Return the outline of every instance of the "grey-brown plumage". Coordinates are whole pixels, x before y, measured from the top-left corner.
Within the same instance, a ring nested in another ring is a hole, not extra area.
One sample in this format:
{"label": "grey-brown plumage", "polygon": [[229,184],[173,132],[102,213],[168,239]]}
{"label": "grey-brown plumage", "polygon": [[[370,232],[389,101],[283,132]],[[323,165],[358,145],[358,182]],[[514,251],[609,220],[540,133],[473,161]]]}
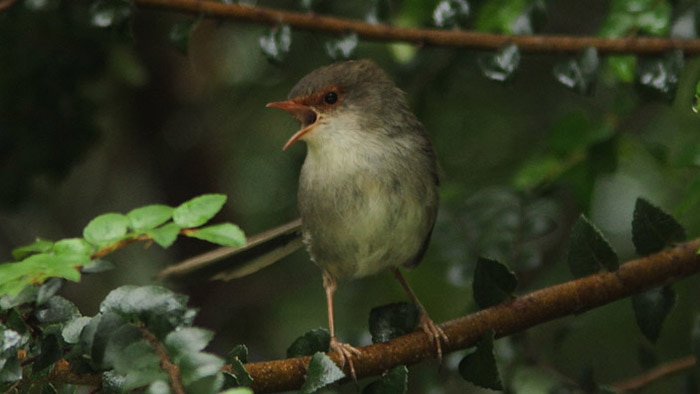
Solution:
{"label": "grey-brown plumage", "polygon": [[438,181],[435,154],[423,126],[408,108],[403,92],[396,87],[387,74],[370,60],[340,62],[315,70],[305,77],[292,89],[288,100],[268,105],[290,111],[301,123],[302,128],[290,139],[285,148],[301,139],[308,145],[307,155],[300,174],[298,197],[304,241],[313,261],[322,269],[328,302],[332,348],[340,353],[343,360],[349,361],[352,375],[355,371],[351,358],[358,353],[355,349],[335,339],[333,316],[333,295],[338,281],[351,279],[373,274],[385,269],[392,269],[422,312],[422,326],[435,340],[439,357],[441,353],[440,342],[446,339],[440,329],[431,321],[397,269],[401,265],[412,267],[418,263],[424,254],[435,220],[438,204]]}

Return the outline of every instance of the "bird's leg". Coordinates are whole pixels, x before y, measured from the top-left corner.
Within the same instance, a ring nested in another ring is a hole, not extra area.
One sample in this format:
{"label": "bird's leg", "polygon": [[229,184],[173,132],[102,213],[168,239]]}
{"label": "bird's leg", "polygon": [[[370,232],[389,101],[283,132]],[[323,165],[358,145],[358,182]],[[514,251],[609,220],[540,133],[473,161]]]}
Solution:
{"label": "bird's leg", "polygon": [[344,368],[347,363],[352,379],[357,380],[353,361],[352,357],[360,357],[360,351],[348,344],[339,341],[335,335],[334,320],[333,297],[337,286],[337,282],[335,278],[331,276],[328,272],[324,271],[323,274],[323,285],[325,290],[327,302],[330,337],[330,350],[337,353],[340,359],[340,367]]}
{"label": "bird's leg", "polygon": [[417,307],[419,310],[420,316],[419,325],[422,330],[432,339],[435,344],[437,357],[439,362],[442,362],[442,345],[448,343],[448,338],[442,329],[436,324],[433,321],[429,316],[424,306],[420,302],[398,268],[394,268],[394,275],[401,284],[411,300]]}

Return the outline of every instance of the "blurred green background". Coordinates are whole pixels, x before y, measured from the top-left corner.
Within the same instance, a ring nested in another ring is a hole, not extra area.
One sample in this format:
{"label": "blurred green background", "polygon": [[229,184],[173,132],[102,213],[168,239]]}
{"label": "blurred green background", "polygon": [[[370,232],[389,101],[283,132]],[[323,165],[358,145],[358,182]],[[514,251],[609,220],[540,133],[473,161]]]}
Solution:
{"label": "blurred green background", "polygon": [[[281,147],[299,125],[292,117],[264,107],[267,102],[283,99],[298,80],[311,70],[334,61],[327,50],[339,37],[292,30],[290,50],[273,62],[260,50],[260,38],[271,34],[268,25],[201,19],[186,43],[186,56],[168,39],[174,25],[193,20],[187,16],[134,8],[125,22],[104,28],[96,27],[94,3],[23,1],[0,13],[0,254],[9,262],[12,249],[38,238],[58,239],[78,236],[90,219],[105,212],[122,212],[151,203],[177,204],[202,193],[224,193],[230,197],[219,220],[235,222],[251,235],[296,218],[296,184],[305,149],[302,143],[282,152]],[[555,81],[552,69],[574,56],[524,53],[513,79],[504,84],[485,78],[479,66],[480,51],[360,41],[350,57],[374,59],[394,77],[432,137],[442,169],[441,211],[427,258],[406,276],[436,322],[447,320],[476,310],[471,297],[471,274],[477,256],[497,258],[520,275],[519,294],[572,279],[565,262],[570,226],[584,212],[610,240],[622,261],[635,258],[630,229],[634,201],[641,195],[675,215],[694,238],[700,230],[699,137],[700,119],[690,108],[700,72],[700,61],[687,57],[673,101],[649,100],[608,68],[604,56],[591,95],[579,95]],[[558,320],[496,342],[501,372],[523,392],[541,392],[554,384],[594,376],[597,382],[610,383],[634,377],[653,364],[689,355],[691,324],[698,310],[698,278],[691,278],[674,285],[679,300],[656,344],[649,343],[637,330],[629,299],[578,316]],[[286,346],[307,330],[328,325],[320,272],[302,251],[250,277],[228,283],[198,280],[168,285],[191,296],[191,305],[201,309],[196,323],[217,333],[212,351],[224,355],[235,343],[247,344],[251,361],[284,358]],[[63,294],[78,304],[85,315],[94,314],[105,295],[118,284],[152,284],[159,269],[212,247],[202,242],[181,239],[171,250],[134,245],[109,256],[119,269],[68,285]],[[407,299],[389,272],[340,286],[336,300],[338,336],[356,345],[368,344],[367,319],[371,307]],[[317,2],[314,12],[360,19],[372,15],[395,24],[427,26],[437,2],[403,1]],[[548,1],[542,34],[596,35],[607,22],[610,1]],[[433,362],[413,368],[408,382],[412,393],[480,392],[453,373],[462,353],[447,357],[441,369]],[[508,2],[474,1],[468,23],[491,29],[483,13]],[[696,381],[683,374],[649,387],[648,393],[678,391]],[[672,17],[679,20],[694,2],[677,2]],[[298,9],[297,2],[257,2],[261,6]]]}

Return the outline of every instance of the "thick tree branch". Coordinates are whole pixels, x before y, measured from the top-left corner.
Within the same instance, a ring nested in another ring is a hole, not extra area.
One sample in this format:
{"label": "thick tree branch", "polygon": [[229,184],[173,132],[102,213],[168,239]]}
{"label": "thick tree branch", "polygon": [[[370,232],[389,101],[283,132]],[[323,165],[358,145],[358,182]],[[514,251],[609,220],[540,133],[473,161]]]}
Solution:
{"label": "thick tree branch", "polygon": [[[473,346],[487,330],[493,328],[498,337],[508,336],[551,320],[573,314],[578,314],[646,290],[687,277],[700,271],[700,257],[697,253],[700,242],[695,240],[652,255],[625,263],[615,272],[602,273],[556,285],[521,296],[511,301],[441,324],[450,342],[444,348],[445,352],[460,350]],[[355,363],[357,377],[377,375],[397,365],[409,365],[434,357],[434,346],[424,332],[416,332],[382,344],[377,344],[361,348],[362,358]],[[304,374],[309,358],[288,359],[245,364],[246,368],[254,379],[254,389],[256,393],[267,393],[298,389],[304,381]],[[337,361],[332,353],[330,357]]]}
{"label": "thick tree branch", "polygon": [[601,53],[658,54],[678,48],[688,55],[700,53],[700,39],[687,40],[672,38],[639,37],[615,39],[592,37],[556,36],[515,36],[452,30],[406,28],[319,15],[311,13],[290,12],[261,7],[251,7],[235,4],[226,4],[209,0],[134,0],[134,4],[142,7],[183,13],[219,19],[227,19],[274,25],[286,24],[296,29],[337,34],[356,33],[361,39],[389,42],[404,42],[412,44],[488,50],[498,49],[506,44],[517,44],[522,52],[556,53],[575,53],[586,47],[595,47]]}

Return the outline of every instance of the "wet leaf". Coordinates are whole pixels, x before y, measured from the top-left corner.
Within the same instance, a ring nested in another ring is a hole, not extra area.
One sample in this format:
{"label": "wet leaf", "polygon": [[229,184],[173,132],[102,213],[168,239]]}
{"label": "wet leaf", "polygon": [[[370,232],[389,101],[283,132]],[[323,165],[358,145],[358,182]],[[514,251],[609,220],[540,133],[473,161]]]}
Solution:
{"label": "wet leaf", "polygon": [[598,272],[602,269],[609,271],[616,271],[619,265],[618,257],[608,242],[601,233],[585,216],[581,215],[574,224],[572,231],[569,248],[568,259],[569,268],[575,277],[584,277]]}
{"label": "wet leaf", "polygon": [[403,365],[399,365],[386,373],[379,379],[369,384],[363,389],[362,394],[404,394],[407,392],[408,380],[408,371],[407,367]]}
{"label": "wet leaf", "polygon": [[464,357],[460,362],[458,368],[460,375],[466,380],[478,386],[493,390],[503,390],[503,388],[494,353],[494,332],[492,329],[485,333],[481,340],[476,344],[476,350]]}
{"label": "wet leaf", "polygon": [[436,26],[446,28],[451,28],[463,26],[469,16],[470,8],[466,0],[443,0],[438,3],[433,12],[433,22]]}
{"label": "wet leaf", "polygon": [[90,21],[93,26],[105,28],[121,25],[126,19],[130,17],[132,5],[131,2],[124,0],[100,0],[93,2],[90,8]]}
{"label": "wet leaf", "polygon": [[287,25],[281,25],[283,26],[273,28],[267,35],[260,37],[259,44],[262,51],[269,61],[278,63],[284,60],[284,59],[289,52],[291,47],[292,38],[291,37],[291,28]]}
{"label": "wet leaf", "polygon": [[339,39],[331,41],[327,41],[325,44],[326,51],[331,58],[336,59],[347,59],[351,57],[356,48],[359,41],[356,33],[350,33]]}
{"label": "wet leaf", "polygon": [[51,278],[45,282],[41,285],[37,294],[37,305],[41,305],[43,304],[57,293],[63,286],[64,280],[59,278]]}
{"label": "wet leaf", "polygon": [[596,49],[588,46],[577,59],[570,59],[564,62],[558,63],[554,66],[553,72],[556,79],[560,83],[581,95],[591,95],[596,81],[599,65],[599,57]]}
{"label": "wet leaf", "polygon": [[477,262],[474,274],[473,289],[473,293],[475,301],[481,310],[498,304],[509,299],[513,298],[513,292],[517,286],[517,279],[512,271],[500,262],[482,257]]}
{"label": "wet leaf", "polygon": [[682,225],[676,221],[673,217],[658,207],[639,197],[636,202],[633,216],[632,227],[633,242],[635,246],[637,253],[644,256],[657,252],[676,242],[682,242],[686,237],[686,232]]}
{"label": "wet leaf", "polygon": [[662,58],[648,58],[639,60],[636,74],[635,85],[640,94],[644,97],[654,100],[662,100],[670,103],[675,97],[684,64],[683,51],[676,50]]}
{"label": "wet leaf", "polygon": [[395,338],[409,333],[415,330],[419,322],[420,313],[417,307],[411,303],[402,302],[376,307],[371,310],[369,320],[369,328],[372,338],[372,343],[383,343]]}
{"label": "wet leaf", "polygon": [[303,335],[299,337],[291,344],[286,353],[288,358],[307,356],[310,356],[318,352],[328,352],[330,343],[330,335],[327,329],[319,328],[307,332]]}
{"label": "wet leaf", "polygon": [[504,47],[497,52],[486,54],[479,56],[478,61],[479,65],[484,76],[490,79],[502,82],[510,80],[513,76],[519,65],[520,59],[520,54],[518,46],[514,44],[511,44]]}
{"label": "wet leaf", "polygon": [[307,369],[306,375],[306,379],[299,392],[301,394],[311,394],[324,387],[345,377],[345,375],[341,369],[325,354],[321,352],[314,354]]}
{"label": "wet leaf", "polygon": [[632,298],[633,307],[637,323],[644,336],[652,342],[656,342],[659,336],[664,321],[675,305],[677,297],[675,291],[668,286],[664,286],[635,295]]}

